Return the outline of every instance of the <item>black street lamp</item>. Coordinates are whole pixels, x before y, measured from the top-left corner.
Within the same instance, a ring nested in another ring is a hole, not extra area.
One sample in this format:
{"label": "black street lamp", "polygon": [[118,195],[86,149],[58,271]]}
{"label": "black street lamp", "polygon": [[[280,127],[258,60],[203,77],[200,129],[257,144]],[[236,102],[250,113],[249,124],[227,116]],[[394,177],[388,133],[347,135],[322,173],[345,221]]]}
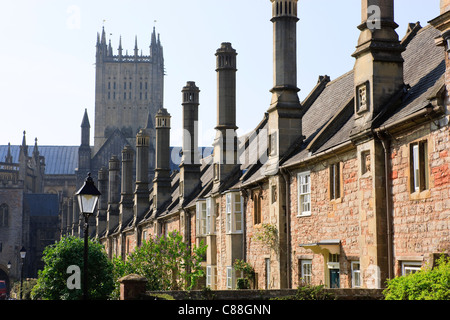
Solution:
{"label": "black street lamp", "polygon": [[24,262],[26,255],[26,251],[25,247],[22,247],[20,251],[20,255],[22,263],[21,270],[21,277],[20,294],[20,300],[22,300],[23,284],[23,278]]}
{"label": "black street lamp", "polygon": [[83,300],[87,300],[88,294],[87,280],[88,270],[88,230],[89,226],[88,223],[88,219],[94,212],[98,199],[101,194],[95,186],[92,178],[90,172],[84,184],[78,191],[75,195],[77,196],[80,210],[84,217],[84,258],[83,281]]}

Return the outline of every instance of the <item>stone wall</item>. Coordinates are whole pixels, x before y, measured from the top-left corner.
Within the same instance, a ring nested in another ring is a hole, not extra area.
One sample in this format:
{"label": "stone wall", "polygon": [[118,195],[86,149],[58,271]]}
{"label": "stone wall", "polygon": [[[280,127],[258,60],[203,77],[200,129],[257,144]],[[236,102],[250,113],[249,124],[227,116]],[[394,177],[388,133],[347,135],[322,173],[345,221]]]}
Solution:
{"label": "stone wall", "polygon": [[[437,130],[434,124],[427,124],[414,132],[399,136],[393,141],[391,149],[391,161],[392,173],[391,188],[393,195],[394,248],[396,259],[396,274],[400,275],[401,261],[415,261],[425,263],[430,258],[428,254],[450,251],[450,236],[448,232],[449,227],[450,199],[449,187],[450,183],[449,158],[448,150],[450,150],[450,133],[447,126]],[[410,144],[418,141],[427,141],[428,153],[429,188],[420,192],[412,192],[410,178]]]}
{"label": "stone wall", "polygon": [[[327,257],[315,253],[311,250],[298,246],[302,244],[309,244],[327,240],[336,239],[341,241],[340,261],[340,284],[342,289],[351,287],[350,268],[350,261],[359,260],[360,250],[359,241],[360,233],[359,210],[359,199],[364,198],[364,192],[358,192],[358,161],[354,150],[336,158],[313,165],[306,169],[298,169],[291,172],[290,196],[291,222],[291,245],[292,249],[291,262],[291,268],[292,287],[300,285],[300,263],[302,259],[312,260],[312,284],[318,285],[326,282],[327,275],[323,273]],[[297,174],[309,170],[311,174],[311,216],[299,216],[298,178]],[[341,196],[331,201],[329,190],[329,165],[340,159],[341,180],[340,184]]]}
{"label": "stone wall", "polygon": [[29,232],[24,229],[24,225],[28,225],[26,216],[24,219],[23,204],[23,190],[14,188],[0,188],[0,205],[5,204],[8,206],[8,227],[0,227],[0,241],[1,245],[0,258],[0,264],[6,268],[6,266],[9,260],[12,264],[9,276],[15,278],[19,278],[20,274],[20,265],[21,265],[19,253],[20,249],[28,243]]}
{"label": "stone wall", "polygon": [[[169,291],[147,292],[139,297],[142,299],[150,299],[154,301],[155,297],[151,295],[168,295],[172,297],[176,300],[226,300],[230,301],[245,300],[267,300],[291,296],[296,294],[297,289],[285,289],[283,290],[232,290],[192,291],[188,292],[184,291]],[[382,289],[325,289],[325,292],[334,294],[336,300],[383,300]]]}

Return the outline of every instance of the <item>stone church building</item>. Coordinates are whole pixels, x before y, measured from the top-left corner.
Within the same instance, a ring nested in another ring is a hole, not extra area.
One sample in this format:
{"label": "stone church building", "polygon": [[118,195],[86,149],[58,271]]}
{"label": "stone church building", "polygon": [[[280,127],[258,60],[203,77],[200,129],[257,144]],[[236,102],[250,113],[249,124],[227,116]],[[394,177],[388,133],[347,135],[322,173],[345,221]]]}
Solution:
{"label": "stone church building", "polygon": [[[215,53],[217,81],[217,120],[212,154],[200,152],[195,123],[198,119],[200,90],[192,80],[181,89],[184,131],[181,163],[173,163],[174,148],[170,146],[171,116],[162,101],[164,68],[161,43],[153,31],[149,56],[140,55],[137,43],[133,55],[123,54],[121,43],[116,56],[103,33],[98,36],[96,62],[96,109],[93,147],[89,145],[90,129],[88,114],[83,115],[81,145],[77,150],[77,170],[67,176],[64,184],[45,172],[43,186],[60,194],[60,234],[81,235],[78,209],[72,195],[91,171],[101,195],[95,219],[91,219],[91,235],[103,243],[110,257],[117,256],[124,258],[145,240],[179,230],[190,247],[204,241],[208,246],[204,266],[206,273],[204,284],[213,289],[235,289],[238,275],[232,266],[236,259],[243,259],[254,267],[256,274],[253,289],[295,288],[303,284],[323,284],[332,288],[383,288],[386,279],[416,271],[426,265],[432,265],[440,254],[449,252],[450,190],[450,112],[448,108],[450,87],[450,0],[441,0],[441,14],[422,26],[418,23],[410,24],[406,34],[401,37],[397,34],[394,12],[394,0],[361,0],[360,37],[355,39],[354,68],[336,79],[321,74],[315,87],[302,102],[298,96],[297,75],[297,48],[298,0],[270,0],[273,29],[273,82],[271,104],[260,107],[260,123],[246,137],[238,137],[236,131],[239,121],[236,116],[237,49],[230,43],[223,42]],[[369,8],[376,4],[380,10],[374,22]],[[5,260],[0,252],[1,269]]]}

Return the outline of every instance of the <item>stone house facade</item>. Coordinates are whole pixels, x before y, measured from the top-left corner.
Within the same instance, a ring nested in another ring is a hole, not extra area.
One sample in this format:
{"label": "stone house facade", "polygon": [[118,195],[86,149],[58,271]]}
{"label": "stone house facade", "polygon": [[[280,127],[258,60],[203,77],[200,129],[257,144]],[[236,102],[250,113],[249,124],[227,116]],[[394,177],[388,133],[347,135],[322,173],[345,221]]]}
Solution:
{"label": "stone house facade", "polygon": [[[124,148],[121,158],[110,159],[110,167],[99,172],[98,184],[103,196],[99,204],[95,233],[110,255],[125,257],[145,240],[178,230],[190,246],[205,242],[208,246],[204,266],[206,273],[204,284],[214,289],[235,289],[239,274],[232,268],[236,258],[252,264],[256,274],[252,287],[259,289],[293,288],[305,284],[323,284],[331,288],[383,288],[386,279],[415,271],[433,262],[438,255],[449,252],[450,179],[449,174],[449,118],[448,101],[449,79],[448,42],[450,20],[449,1],[441,1],[441,15],[425,26],[410,24],[406,35],[401,40],[396,32],[393,1],[362,0],[361,34],[357,42],[354,69],[336,79],[320,76],[316,86],[304,101],[298,101],[296,50],[297,0],[271,0],[274,31],[274,83],[271,103],[261,115],[261,123],[246,137],[237,137],[236,100],[237,53],[230,43],[222,43],[216,53],[217,93],[217,112],[216,135],[211,156],[199,155],[195,123],[198,119],[200,89],[190,80],[182,90],[184,142],[179,170],[173,170],[170,164],[173,151],[169,145],[171,115],[161,107],[154,118],[155,152],[155,177],[150,180],[148,169],[148,151],[151,134],[144,128],[136,135],[135,152],[130,155]],[[368,9],[372,4],[380,7],[379,27],[373,29],[368,22]],[[131,162],[136,164],[136,178],[127,169]]]}

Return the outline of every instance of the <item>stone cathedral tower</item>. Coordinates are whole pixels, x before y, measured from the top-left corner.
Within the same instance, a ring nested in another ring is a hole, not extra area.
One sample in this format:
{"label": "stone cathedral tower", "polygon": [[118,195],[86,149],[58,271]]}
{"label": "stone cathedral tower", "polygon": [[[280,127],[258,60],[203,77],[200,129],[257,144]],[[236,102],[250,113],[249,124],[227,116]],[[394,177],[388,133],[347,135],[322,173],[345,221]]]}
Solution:
{"label": "stone cathedral tower", "polygon": [[157,112],[163,105],[164,73],[164,67],[163,48],[154,28],[152,34],[149,55],[143,55],[143,51],[138,48],[137,37],[135,41],[135,46],[132,54],[123,51],[121,38],[118,49],[118,54],[114,55],[110,39],[108,45],[104,28],[101,35],[97,34],[96,57],[95,118],[94,145],[94,154],[98,152],[108,139],[118,131],[127,139],[130,145],[134,146],[136,135],[140,129],[147,127],[148,119],[153,119]]}
{"label": "stone cathedral tower", "polygon": [[139,48],[137,38],[132,55],[123,50],[121,37],[116,55],[113,51],[111,40],[107,41],[104,27],[101,34],[97,34],[96,53],[95,108],[94,145],[92,149],[89,143],[90,126],[87,112],[85,112],[81,126],[82,134],[81,144],[79,150],[79,162],[77,170],[77,185],[80,187],[89,171],[95,177],[100,168],[107,167],[112,156],[120,157],[125,146],[129,145],[132,149],[136,149],[136,136],[142,128],[149,137],[148,154],[148,168],[149,180],[153,177],[155,165],[155,135],[154,120],[157,113],[163,106],[164,80],[164,68],[163,47],[154,27],[150,41],[149,54],[145,55]]}

